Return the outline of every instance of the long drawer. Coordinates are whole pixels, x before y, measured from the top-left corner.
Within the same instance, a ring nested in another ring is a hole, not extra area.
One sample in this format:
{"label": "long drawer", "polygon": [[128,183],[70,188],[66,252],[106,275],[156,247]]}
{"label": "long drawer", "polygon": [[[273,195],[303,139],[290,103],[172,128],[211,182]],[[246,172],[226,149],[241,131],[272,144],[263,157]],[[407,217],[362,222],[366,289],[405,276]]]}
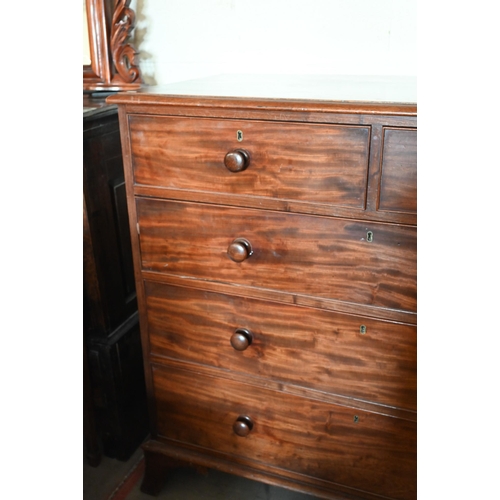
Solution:
{"label": "long drawer", "polygon": [[257,210],[233,208],[199,203],[188,203],[138,198],[136,202],[139,225],[141,258],[143,270],[268,289],[335,299],[353,303],[416,312],[416,249],[417,233],[414,227]]}
{"label": "long drawer", "polygon": [[[243,194],[289,200],[299,200],[355,208],[364,208],[366,199],[370,130],[369,126],[346,126],[240,120],[202,119],[175,117],[153,117],[136,115],[129,118],[130,137],[134,171],[134,180],[136,184],[197,191]],[[244,168],[240,171],[228,170],[225,161],[232,168]],[[246,153],[246,157],[239,153],[240,149]],[[234,156],[226,159],[228,153]],[[244,160],[244,165],[237,162]]]}
{"label": "long drawer", "polygon": [[302,307],[246,298],[146,281],[145,285],[150,349],[152,354],[209,365],[233,371],[291,383],[323,391],[416,411],[417,396],[416,327]]}
{"label": "long drawer", "polygon": [[166,369],[153,367],[153,383],[155,387],[158,431],[160,436],[239,458],[249,463],[256,462],[338,484],[400,500],[409,500],[416,497],[416,423],[347,407],[332,405],[207,374],[198,375],[192,370],[184,370],[173,366]]}

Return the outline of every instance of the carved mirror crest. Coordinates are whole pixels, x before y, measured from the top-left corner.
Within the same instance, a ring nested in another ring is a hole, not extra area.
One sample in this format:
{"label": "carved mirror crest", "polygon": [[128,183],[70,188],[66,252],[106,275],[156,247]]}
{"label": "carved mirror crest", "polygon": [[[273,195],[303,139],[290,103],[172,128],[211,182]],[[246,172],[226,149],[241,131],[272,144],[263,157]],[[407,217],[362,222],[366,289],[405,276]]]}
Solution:
{"label": "carved mirror crest", "polygon": [[[131,0],[84,0],[84,48],[83,91],[97,91],[101,90],[114,91],[139,89],[142,83],[139,67],[135,63],[136,50],[128,41],[131,32],[135,26],[135,13],[129,6]],[[87,28],[87,38],[85,32],[85,23]]]}

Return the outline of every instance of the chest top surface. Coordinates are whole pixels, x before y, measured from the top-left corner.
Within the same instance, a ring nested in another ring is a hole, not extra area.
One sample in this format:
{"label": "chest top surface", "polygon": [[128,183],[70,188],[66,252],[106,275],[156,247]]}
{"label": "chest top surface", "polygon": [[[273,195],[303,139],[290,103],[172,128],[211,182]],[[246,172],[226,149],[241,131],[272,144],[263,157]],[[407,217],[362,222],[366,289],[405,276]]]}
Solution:
{"label": "chest top surface", "polygon": [[262,101],[263,107],[266,101],[280,101],[292,105],[301,102],[306,106],[323,105],[335,106],[342,110],[365,112],[380,111],[416,115],[417,91],[416,77],[404,76],[347,76],[325,75],[220,75],[164,85],[147,87],[134,92],[120,93],[108,98],[109,103],[136,104],[143,103],[160,104],[170,100],[196,98],[205,100],[236,100],[243,107],[253,101]]}

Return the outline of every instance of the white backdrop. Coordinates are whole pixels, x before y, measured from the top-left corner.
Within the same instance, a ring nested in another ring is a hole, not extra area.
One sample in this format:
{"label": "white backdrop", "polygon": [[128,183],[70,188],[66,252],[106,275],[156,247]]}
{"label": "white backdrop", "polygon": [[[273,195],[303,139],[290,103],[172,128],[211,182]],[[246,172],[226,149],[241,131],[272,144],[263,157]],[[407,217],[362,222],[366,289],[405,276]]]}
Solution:
{"label": "white backdrop", "polygon": [[131,7],[136,11],[136,27],[133,41],[140,53],[139,62],[146,84],[162,84],[213,75],[231,73],[377,75],[417,75],[417,0],[132,0]]}

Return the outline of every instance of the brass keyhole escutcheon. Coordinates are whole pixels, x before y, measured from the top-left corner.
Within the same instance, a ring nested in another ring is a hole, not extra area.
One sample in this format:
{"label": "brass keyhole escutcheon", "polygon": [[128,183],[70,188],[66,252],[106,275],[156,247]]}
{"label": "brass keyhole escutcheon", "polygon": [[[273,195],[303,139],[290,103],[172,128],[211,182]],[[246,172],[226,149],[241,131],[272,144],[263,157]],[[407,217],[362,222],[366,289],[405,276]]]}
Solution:
{"label": "brass keyhole escutcheon", "polygon": [[238,142],[242,142],[243,140],[243,132],[240,130],[238,130],[237,133],[237,140]]}
{"label": "brass keyhole escutcheon", "polygon": [[354,423],[358,423],[359,421],[359,416],[355,415],[353,419]]}
{"label": "brass keyhole escutcheon", "polygon": [[361,325],[360,328],[360,334],[364,334],[362,335],[366,334],[367,328],[365,325]]}
{"label": "brass keyhole escutcheon", "polygon": [[373,240],[373,233],[372,231],[368,231],[367,234],[367,242],[372,242]]}

